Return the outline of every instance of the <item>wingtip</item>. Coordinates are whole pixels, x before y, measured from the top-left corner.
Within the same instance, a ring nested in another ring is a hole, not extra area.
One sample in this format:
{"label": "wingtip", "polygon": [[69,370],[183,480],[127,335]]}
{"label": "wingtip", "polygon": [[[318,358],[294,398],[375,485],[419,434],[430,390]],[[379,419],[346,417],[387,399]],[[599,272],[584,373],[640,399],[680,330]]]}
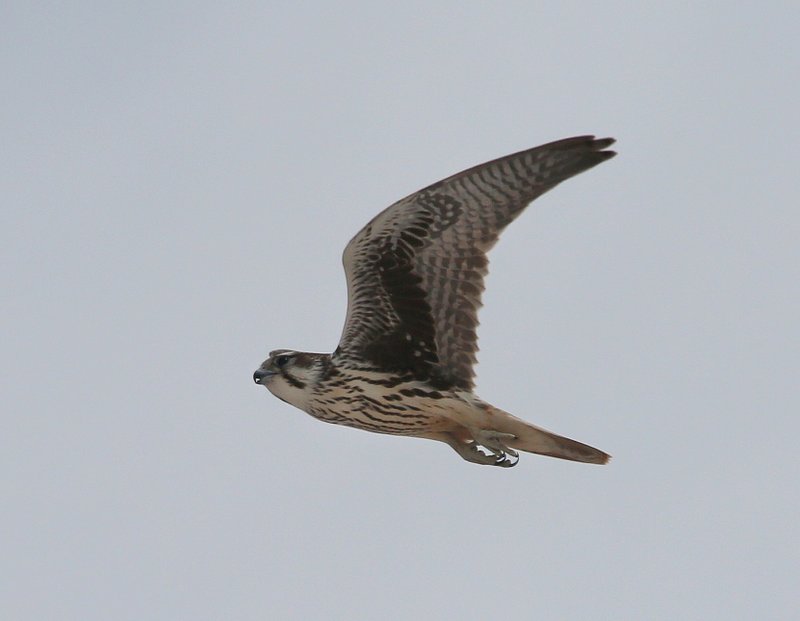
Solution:
{"label": "wingtip", "polygon": [[601,138],[596,138],[592,136],[593,145],[599,150],[605,149],[615,143],[616,139],[611,137]]}
{"label": "wingtip", "polygon": [[590,144],[593,150],[599,155],[606,159],[609,159],[617,155],[616,151],[606,149],[616,143],[616,139],[609,137],[597,139],[592,135]]}
{"label": "wingtip", "polygon": [[560,148],[565,150],[586,151],[591,152],[601,161],[614,157],[617,153],[616,151],[604,150],[616,143],[616,139],[611,137],[597,138],[594,135],[588,134],[567,138],[543,145],[543,147],[556,148]]}

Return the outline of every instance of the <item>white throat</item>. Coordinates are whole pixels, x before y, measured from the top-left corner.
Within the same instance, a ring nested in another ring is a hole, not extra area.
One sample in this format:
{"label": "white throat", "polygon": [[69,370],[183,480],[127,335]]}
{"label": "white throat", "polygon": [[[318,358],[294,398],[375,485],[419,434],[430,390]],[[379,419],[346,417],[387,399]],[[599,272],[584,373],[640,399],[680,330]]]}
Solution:
{"label": "white throat", "polygon": [[302,410],[307,412],[308,405],[312,390],[310,385],[306,384],[304,388],[299,388],[289,383],[284,377],[277,375],[270,380],[266,385],[267,389],[274,395],[280,399]]}

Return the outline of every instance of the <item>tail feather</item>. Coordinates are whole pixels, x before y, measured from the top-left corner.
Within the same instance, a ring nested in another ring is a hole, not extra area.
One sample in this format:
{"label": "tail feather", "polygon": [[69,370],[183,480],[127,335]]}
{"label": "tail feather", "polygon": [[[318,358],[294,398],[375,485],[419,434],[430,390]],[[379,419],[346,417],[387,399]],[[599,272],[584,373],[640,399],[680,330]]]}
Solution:
{"label": "tail feather", "polygon": [[509,414],[505,413],[501,424],[497,425],[499,431],[513,434],[517,438],[507,443],[511,447],[518,450],[579,462],[598,464],[606,464],[611,456],[598,449],[574,440],[558,435],[537,427]]}

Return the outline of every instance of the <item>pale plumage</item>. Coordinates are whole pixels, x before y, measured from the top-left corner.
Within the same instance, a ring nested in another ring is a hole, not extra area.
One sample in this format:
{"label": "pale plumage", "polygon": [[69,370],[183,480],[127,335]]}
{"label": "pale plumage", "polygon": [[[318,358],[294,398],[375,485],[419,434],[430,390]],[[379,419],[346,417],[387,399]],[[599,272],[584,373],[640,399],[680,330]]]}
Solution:
{"label": "pale plumage", "polygon": [[564,180],[614,156],[614,151],[604,151],[614,140],[582,136],[558,141],[479,165],[434,184],[395,203],[373,219],[347,245],[343,257],[348,286],[348,312],[340,343],[333,355],[277,350],[253,377],[284,400],[323,420],[383,433],[424,437],[446,442],[468,461],[505,466],[516,464],[516,449],[591,463],[605,463],[609,457],[601,451],[535,427],[485,403],[472,394],[477,347],[477,315],[488,267],[486,255],[502,231],[530,202]]}

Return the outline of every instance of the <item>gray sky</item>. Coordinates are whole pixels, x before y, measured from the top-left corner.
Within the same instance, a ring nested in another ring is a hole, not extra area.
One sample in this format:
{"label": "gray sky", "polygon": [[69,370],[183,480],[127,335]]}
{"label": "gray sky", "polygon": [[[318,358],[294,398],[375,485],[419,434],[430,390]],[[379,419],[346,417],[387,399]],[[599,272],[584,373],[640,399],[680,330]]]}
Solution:
{"label": "gray sky", "polygon": [[[525,3],[408,2],[393,10],[370,3],[136,3],[5,3],[0,13],[3,89],[0,161],[2,366],[0,617],[11,620],[426,619],[796,619],[800,554],[798,479],[799,253],[800,46],[795,3]],[[548,193],[509,229],[494,252],[480,331],[479,394],[504,410],[612,453],[610,466],[595,467],[526,455],[512,471],[470,465],[443,444],[370,434],[320,423],[253,385],[251,374],[272,348],[332,351],[341,331],[347,297],[339,257],[348,239],[386,204],[460,169],[530,146],[584,132],[617,137],[620,156]]]}

